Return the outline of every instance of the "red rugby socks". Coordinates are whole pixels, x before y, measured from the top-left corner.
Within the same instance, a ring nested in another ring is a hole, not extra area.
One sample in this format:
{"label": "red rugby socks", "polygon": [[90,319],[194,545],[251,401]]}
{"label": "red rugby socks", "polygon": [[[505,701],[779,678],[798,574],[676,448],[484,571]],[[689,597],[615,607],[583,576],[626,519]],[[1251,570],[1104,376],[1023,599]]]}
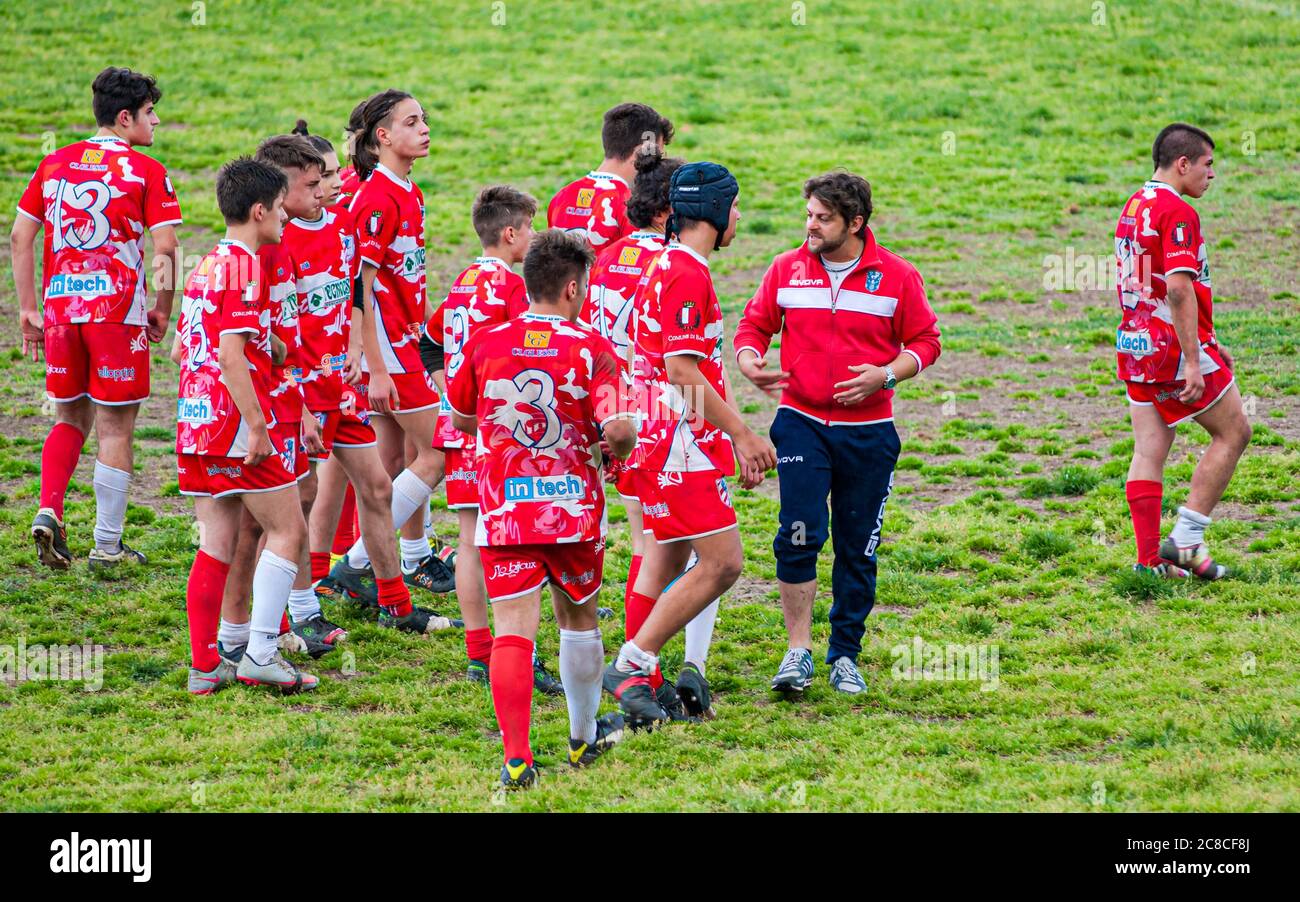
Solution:
{"label": "red rugby socks", "polygon": [[192,666],[199,671],[209,672],[216,668],[220,660],[217,648],[217,635],[219,627],[223,592],[230,565],[216,559],[200,549],[197,553],[187,582],[186,605],[191,647]]}
{"label": "red rugby socks", "polygon": [[77,465],[85,440],[83,433],[67,422],[57,422],[51,430],[44,444],[41,459],[40,508],[52,508],[61,521],[64,516],[64,497]]}
{"label": "red rugby socks", "polygon": [[533,758],[529,743],[529,736],[533,687],[533,643],[520,635],[496,636],[491,651],[490,682],[496,716],[502,733],[505,760],[522,759],[532,766]]}
{"label": "red rugby socks", "polygon": [[1150,567],[1160,563],[1159,555],[1160,529],[1162,498],[1162,483],[1150,480],[1131,480],[1126,483],[1126,494],[1135,536],[1138,564]]}

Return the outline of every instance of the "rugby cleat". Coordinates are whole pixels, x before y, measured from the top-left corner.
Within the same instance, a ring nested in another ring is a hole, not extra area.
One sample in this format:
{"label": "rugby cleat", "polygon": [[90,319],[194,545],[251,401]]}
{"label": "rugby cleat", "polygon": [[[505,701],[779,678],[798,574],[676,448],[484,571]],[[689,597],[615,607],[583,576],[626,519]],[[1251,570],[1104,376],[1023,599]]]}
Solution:
{"label": "rugby cleat", "polygon": [[340,600],[372,611],[378,608],[378,591],[372,567],[358,568],[350,567],[346,555],[333,565],[328,575],[317,583],[315,588],[318,598]]}
{"label": "rugby cleat", "polygon": [[1172,537],[1165,538],[1160,547],[1159,555],[1162,560],[1179,568],[1183,568],[1200,579],[1212,581],[1224,578],[1228,575],[1228,568],[1215,562],[1210,555],[1207,546],[1203,543],[1188,547],[1177,546]]}
{"label": "rugby cleat", "polygon": [[[669,721],[691,721],[696,719],[689,716],[673,684],[665,680],[654,690],[655,699],[668,716]],[[650,725],[637,722],[632,725],[635,730]]]}
{"label": "rugby cleat", "polygon": [[55,514],[52,508],[41,508],[34,519],[31,528],[31,534],[35,542],[40,563],[53,569],[64,570],[71,569],[72,557],[66,542],[67,536],[65,525]]}
{"label": "rugby cleat", "polygon": [[318,658],[333,650],[338,642],[344,641],[348,633],[341,627],[329,621],[319,611],[299,623],[293,623],[291,629],[292,633],[302,639],[306,646],[305,652],[314,658]]}
{"label": "rugby cleat", "polygon": [[188,681],[188,692],[195,695],[208,695],[236,681],[236,665],[223,656],[215,669],[205,672],[193,667],[189,668]]}
{"label": "rugby cleat", "polygon": [[403,617],[399,617],[381,608],[377,624],[383,628],[388,628],[421,635],[444,630],[461,628],[465,625],[462,620],[445,617],[434,611],[413,605],[411,612]]}
{"label": "rugby cleat", "polygon": [[679,673],[675,688],[688,716],[712,720],[716,715],[711,703],[711,693],[709,685],[703,674],[693,662],[686,662]]}
{"label": "rugby cleat", "polygon": [[867,687],[854,661],[846,656],[841,656],[833,663],[829,677],[829,682],[835,690],[849,694],[858,694],[866,691]]}
{"label": "rugby cleat", "polygon": [[115,552],[110,552],[95,548],[89,552],[88,565],[90,570],[104,570],[111,569],[121,564],[134,564],[143,566],[148,563],[147,558],[143,553],[131,548],[123,541],[119,540],[119,549]]}
{"label": "rugby cleat", "polygon": [[217,649],[220,657],[231,664],[237,666],[244,656],[246,649],[246,644],[236,645],[227,647],[218,640]]}
{"label": "rugby cleat", "polygon": [[253,686],[264,685],[278,687],[283,694],[290,694],[315,689],[319,681],[315,676],[300,670],[283,658],[278,649],[266,664],[258,664],[249,654],[244,654],[238,666],[236,676],[240,682]]}
{"label": "rugby cleat", "polygon": [[810,650],[801,648],[792,648],[787,651],[776,674],[773,678],[770,685],[771,690],[789,695],[800,695],[811,684],[814,671],[813,659]]}
{"label": "rugby cleat", "polygon": [[612,694],[619,701],[621,709],[630,720],[639,723],[651,724],[668,720],[669,716],[659,703],[654,691],[651,689],[649,677],[644,674],[629,674],[618,669],[616,662],[610,664],[606,669],[602,679],[603,688]]}
{"label": "rugby cleat", "polygon": [[466,671],[466,677],[470,682],[486,686],[490,686],[489,664],[487,662],[470,659]]}
{"label": "rugby cleat", "polygon": [[570,766],[576,768],[587,766],[622,740],[625,721],[621,714],[611,713],[596,719],[596,738],[590,743],[571,738],[569,742],[568,759]]}
{"label": "rugby cleat", "polygon": [[291,630],[279,634],[277,641],[277,646],[282,652],[289,653],[309,653],[309,646],[306,640]]}
{"label": "rugby cleat", "polygon": [[1192,576],[1189,572],[1172,564],[1162,562],[1151,566],[1139,564],[1133,564],[1134,573],[1148,573],[1160,578],[1169,579],[1184,579]]}
{"label": "rugby cleat", "polygon": [[424,589],[435,594],[445,594],[455,590],[455,574],[437,555],[431,554],[423,559],[414,569],[408,571],[404,564],[402,570],[403,579],[408,587]]}
{"label": "rugby cleat", "polygon": [[533,684],[535,690],[549,696],[563,696],[565,692],[562,682],[548,672],[540,660],[535,657],[533,663]]}
{"label": "rugby cleat", "polygon": [[503,765],[500,776],[500,781],[503,788],[507,790],[517,790],[533,788],[537,785],[539,777],[536,768],[528,763],[523,759],[510,759]]}

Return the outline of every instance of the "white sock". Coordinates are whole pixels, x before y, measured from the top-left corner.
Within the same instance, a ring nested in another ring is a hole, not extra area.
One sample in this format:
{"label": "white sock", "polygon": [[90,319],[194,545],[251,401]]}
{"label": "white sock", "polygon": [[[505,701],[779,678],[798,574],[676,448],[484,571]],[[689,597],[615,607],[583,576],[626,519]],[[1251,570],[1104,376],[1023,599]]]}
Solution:
{"label": "white sock", "polygon": [[358,537],[355,543],[346,553],[345,557],[349,566],[355,569],[364,569],[370,565],[370,558],[362,537]]}
{"label": "white sock", "polygon": [[93,484],[96,500],[96,520],[94,528],[94,538],[97,549],[110,552],[119,551],[127,507],[127,496],[131,475],[126,472],[106,465],[96,459],[93,478]]}
{"label": "white sock", "polygon": [[218,640],[221,645],[228,649],[247,644],[249,640],[250,630],[250,622],[235,624],[222,618],[219,625]]}
{"label": "white sock", "polygon": [[276,652],[281,620],[298,570],[297,565],[280,557],[266,548],[261,554],[254,572],[252,591],[252,610],[249,641],[246,652],[257,664],[267,664]]}
{"label": "white sock", "polygon": [[427,537],[416,539],[409,539],[402,537],[399,541],[403,568],[408,571],[413,570],[427,557],[432,554],[432,549]]}
{"label": "white sock", "polygon": [[616,664],[616,668],[624,673],[650,675],[658,665],[658,657],[642,650],[629,639],[620,649]]}
{"label": "white sock", "polygon": [[1197,546],[1204,542],[1204,529],[1211,524],[1212,520],[1208,517],[1181,505],[1178,510],[1179,515],[1171,534],[1172,538],[1176,545],[1184,548]]}
{"label": "white sock", "polygon": [[300,623],[321,612],[321,608],[314,589],[310,587],[302,589],[291,589],[288,600],[289,615],[293,623]]}
{"label": "white sock", "polygon": [[600,702],[604,664],[603,645],[599,628],[586,631],[560,630],[559,668],[561,681],[564,685],[570,723],[570,737],[590,744],[596,737],[596,716]]}
{"label": "white sock", "polygon": [[685,626],[685,661],[695,664],[703,676],[720,600],[716,598]]}
{"label": "white sock", "polygon": [[434,537],[436,533],[434,528],[432,511],[427,502],[424,509],[424,531],[426,539],[430,539]]}

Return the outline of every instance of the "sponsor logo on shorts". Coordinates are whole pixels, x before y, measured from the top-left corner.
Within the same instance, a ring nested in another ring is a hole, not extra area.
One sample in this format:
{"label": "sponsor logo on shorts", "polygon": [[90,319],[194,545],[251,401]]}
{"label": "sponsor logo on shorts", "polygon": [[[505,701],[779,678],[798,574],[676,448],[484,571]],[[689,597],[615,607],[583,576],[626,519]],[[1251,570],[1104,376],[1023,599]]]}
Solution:
{"label": "sponsor logo on shorts", "polygon": [[561,573],[560,580],[562,583],[576,585],[587,585],[595,580],[595,573],[594,569],[590,569],[577,574]]}
{"label": "sponsor logo on shorts", "polygon": [[64,367],[57,367],[47,363],[46,368],[47,375],[67,375],[67,369]]}
{"label": "sponsor logo on shorts", "polygon": [[91,273],[59,273],[51,277],[45,295],[47,299],[66,297],[96,298],[111,295],[114,290],[113,280],[105,272],[93,272]]}
{"label": "sponsor logo on shorts", "polygon": [[1161,391],[1156,393],[1155,398],[1156,402],[1165,402],[1177,399],[1181,393],[1181,389],[1170,389],[1172,390]]}
{"label": "sponsor logo on shorts", "polygon": [[653,504],[643,505],[643,513],[644,517],[652,519],[664,519],[671,515],[667,503],[663,502],[659,502]]}
{"label": "sponsor logo on shorts", "polygon": [[233,479],[237,479],[242,477],[242,465],[225,466],[215,465],[207,465],[206,472],[209,477],[224,476]]}
{"label": "sponsor logo on shorts", "polygon": [[574,475],[514,477],[505,479],[504,492],[506,501],[534,501],[575,498],[581,498],[585,493],[585,484],[582,479]]}
{"label": "sponsor logo on shorts", "polygon": [[206,398],[178,398],[177,405],[177,421],[182,423],[199,424],[212,422],[214,418],[211,402]]}
{"label": "sponsor logo on shorts", "polygon": [[508,564],[495,564],[492,575],[492,579],[509,578],[514,577],[525,571],[535,570],[537,566],[536,561],[513,561]]}
{"label": "sponsor logo on shorts", "polygon": [[446,475],[447,482],[468,482],[477,483],[477,470],[470,468],[455,469]]}
{"label": "sponsor logo on shorts", "polygon": [[1150,333],[1146,331],[1130,332],[1122,330],[1117,330],[1116,348],[1117,352],[1129,354],[1135,356],[1144,356],[1154,353],[1154,346],[1151,340]]}
{"label": "sponsor logo on shorts", "polygon": [[136,375],[136,371],[135,367],[110,368],[102,365],[97,371],[97,375],[102,379],[120,382],[129,382],[134,381]]}

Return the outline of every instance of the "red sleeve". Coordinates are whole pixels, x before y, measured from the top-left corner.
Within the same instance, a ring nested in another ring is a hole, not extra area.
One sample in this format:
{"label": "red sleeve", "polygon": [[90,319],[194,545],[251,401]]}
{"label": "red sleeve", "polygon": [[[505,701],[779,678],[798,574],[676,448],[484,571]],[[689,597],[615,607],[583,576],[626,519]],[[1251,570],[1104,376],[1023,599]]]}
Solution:
{"label": "red sleeve", "polygon": [[167,172],[161,164],[151,160],[145,177],[143,214],[145,227],[152,229],[182,223],[182,217],[179,202]]}
{"label": "red sleeve", "polygon": [[378,267],[382,265],[386,252],[397,236],[399,221],[397,210],[391,199],[377,191],[363,191],[357,197],[352,211],[357,231],[357,258]]}
{"label": "red sleeve", "polygon": [[43,182],[42,171],[44,167],[44,161],[42,161],[22,194],[17,206],[18,212],[39,223],[44,223],[45,209],[43,195]]}
{"label": "red sleeve", "polygon": [[612,419],[635,416],[628,403],[625,380],[619,375],[619,365],[613,345],[602,336],[593,335],[590,344],[592,356],[592,369],[590,391],[595,421],[602,427]]}
{"label": "red sleeve", "polygon": [[220,334],[247,332],[260,333],[261,312],[264,304],[264,298],[257,284],[248,283],[241,288],[233,286],[223,290],[220,297]]}
{"label": "red sleeve", "polygon": [[908,278],[893,317],[894,336],[906,353],[910,353],[918,362],[918,372],[934,363],[941,354],[940,335],[936,317],[926,295],[923,280],[918,272],[913,271]]}
{"label": "red sleeve", "polygon": [[738,359],[742,349],[749,348],[764,357],[769,347],[772,337],[780,331],[783,325],[783,313],[776,301],[777,267],[775,261],[767,270],[756,293],[746,305],[732,342]]}
{"label": "red sleeve", "polygon": [[1157,224],[1164,258],[1164,271],[1166,275],[1181,271],[1191,272],[1194,277],[1200,273],[1199,249],[1202,243],[1200,231],[1199,217],[1195,211],[1186,205],[1168,210]]}
{"label": "red sleeve", "polygon": [[424,333],[430,340],[439,345],[443,345],[443,328],[446,302],[445,298],[438,306],[424,327]]}
{"label": "red sleeve", "polygon": [[712,350],[712,341],[704,336],[710,313],[710,286],[704,274],[695,268],[686,269],[680,265],[671,268],[661,283],[659,320],[665,357],[687,354],[707,358]]}
{"label": "red sleeve", "polygon": [[529,307],[529,301],[524,280],[517,276],[509,279],[505,301],[507,319],[513,319],[526,312]]}
{"label": "red sleeve", "polygon": [[490,330],[479,330],[466,344],[463,349],[463,362],[454,379],[448,380],[446,395],[448,403],[454,411],[464,416],[477,416],[477,408],[479,395],[478,376],[474,357],[482,336]]}

